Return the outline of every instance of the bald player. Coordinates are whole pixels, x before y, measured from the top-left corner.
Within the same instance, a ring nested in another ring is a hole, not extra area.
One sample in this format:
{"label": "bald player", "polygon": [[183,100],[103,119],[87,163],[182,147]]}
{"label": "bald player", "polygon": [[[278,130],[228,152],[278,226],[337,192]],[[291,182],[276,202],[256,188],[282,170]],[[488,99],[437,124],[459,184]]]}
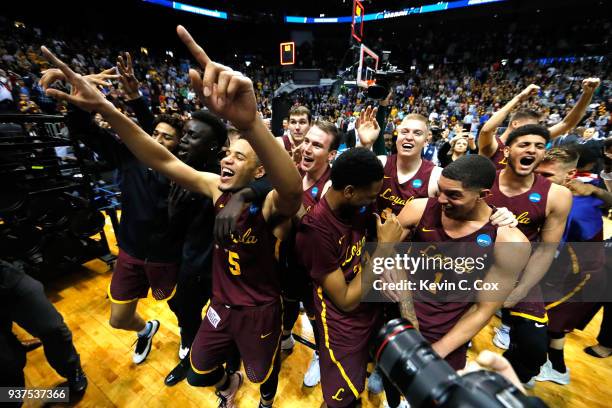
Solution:
{"label": "bald player", "polygon": [[[478,138],[479,154],[491,159],[499,170],[504,168],[506,164],[504,153],[504,148],[510,133],[519,127],[529,124],[539,124],[540,114],[530,110],[519,110],[510,116],[508,127],[500,137],[496,136],[496,131],[515,108],[533,96],[537,95],[540,90],[539,86],[531,84],[499,110],[483,125]],[[553,139],[570,131],[578,124],[584,115],[596,89],[600,83],[600,78],[587,78],[582,81],[583,92],[577,103],[563,120],[549,128],[550,139]]]}
{"label": "bald player", "polygon": [[[567,188],[555,184],[533,172],[544,158],[546,145],[550,139],[550,133],[547,128],[539,125],[525,125],[514,130],[508,135],[504,152],[507,163],[503,170],[498,171],[488,202],[493,205],[506,207],[516,215],[519,222],[518,227],[532,243],[543,243],[535,248],[520,279],[504,305],[503,320],[510,328],[508,350],[505,355],[511,363],[521,381],[531,387],[533,386],[533,377],[539,373],[541,365],[546,361],[547,341],[546,325],[548,320],[539,284],[551,265],[557,246],[561,240],[572,203],[572,194]],[[505,345],[497,339],[495,345]]]}
{"label": "bald player", "polygon": [[232,144],[221,164],[221,175],[197,171],[182,162],[157,143],[117,109],[99,92],[43,47],[43,54],[62,70],[71,84],[73,92],[69,95],[57,90],[48,90],[47,93],[59,99],[66,100],[84,109],[101,113],[122,139],[126,145],[142,162],[190,190],[212,198],[217,212],[230,198],[231,193],[266,173],[275,189],[268,194],[261,208],[246,207],[238,221],[237,232],[228,246],[216,246],[213,255],[213,284],[211,300],[206,308],[205,317],[192,346],[191,353],[192,372],[188,375],[189,384],[200,386],[215,386],[223,407],[235,407],[235,394],[243,381],[241,373],[226,374],[221,364],[225,362],[234,344],[238,348],[250,380],[260,384],[260,406],[271,407],[276,392],[279,364],[278,354],[282,325],[282,307],[280,299],[280,281],[275,256],[277,241],[301,204],[300,177],[290,158],[282,153],[282,148],[274,139],[257,113],[255,95],[252,82],[241,74],[212,61],[183,27],[179,26],[176,31],[204,70],[203,78],[196,70],[189,70],[192,84],[200,99],[212,112],[234,124],[243,137]]}

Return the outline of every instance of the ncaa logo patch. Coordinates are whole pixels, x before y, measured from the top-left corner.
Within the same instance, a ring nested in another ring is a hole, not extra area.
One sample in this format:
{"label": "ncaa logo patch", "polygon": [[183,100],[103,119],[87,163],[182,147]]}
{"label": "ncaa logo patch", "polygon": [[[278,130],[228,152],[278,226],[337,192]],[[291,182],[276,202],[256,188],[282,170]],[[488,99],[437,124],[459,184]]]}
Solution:
{"label": "ncaa logo patch", "polygon": [[412,187],[415,188],[419,188],[421,187],[423,183],[422,180],[418,179],[416,179],[412,181]]}
{"label": "ncaa logo patch", "polygon": [[487,247],[491,245],[492,241],[491,237],[487,234],[481,234],[477,237],[476,241],[479,246],[483,247]]}
{"label": "ncaa logo patch", "polygon": [[316,186],[312,188],[311,192],[311,196],[314,198],[316,198],[317,195],[319,190]]}
{"label": "ncaa logo patch", "polygon": [[538,193],[531,193],[529,196],[529,201],[536,203],[541,201],[541,195]]}
{"label": "ncaa logo patch", "polygon": [[259,209],[260,208],[254,205],[251,205],[249,209],[250,214],[256,214],[258,211]]}

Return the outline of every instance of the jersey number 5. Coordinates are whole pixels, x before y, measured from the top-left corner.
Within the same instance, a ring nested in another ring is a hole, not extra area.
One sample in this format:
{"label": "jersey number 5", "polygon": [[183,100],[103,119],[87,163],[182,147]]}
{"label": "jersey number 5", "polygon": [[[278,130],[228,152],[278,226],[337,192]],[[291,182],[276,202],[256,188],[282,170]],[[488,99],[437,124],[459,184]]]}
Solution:
{"label": "jersey number 5", "polygon": [[241,272],[239,262],[239,257],[238,253],[229,250],[228,255],[229,268],[232,275],[241,275]]}

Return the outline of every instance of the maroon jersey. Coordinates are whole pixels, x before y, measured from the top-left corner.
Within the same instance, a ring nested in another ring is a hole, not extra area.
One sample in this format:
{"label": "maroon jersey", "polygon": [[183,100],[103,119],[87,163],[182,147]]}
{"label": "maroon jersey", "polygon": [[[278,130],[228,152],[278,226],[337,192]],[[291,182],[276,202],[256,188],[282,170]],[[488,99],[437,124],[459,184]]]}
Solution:
{"label": "maroon jersey", "polygon": [[494,136],[498,144],[498,148],[490,158],[494,164],[497,170],[505,169],[507,163],[507,159],[505,158],[504,153],[505,144],[498,136]]}
{"label": "maroon jersey", "polygon": [[323,193],[324,187],[330,177],[331,171],[331,167],[328,166],[326,170],[322,176],[309,188],[303,192],[303,200],[302,202],[307,212],[318,203]]}
{"label": "maroon jersey", "polygon": [[[236,223],[235,231],[232,235],[232,243],[227,247],[222,247],[215,243],[213,258],[213,278],[212,299],[217,303],[236,306],[258,306],[280,300],[280,276],[276,258],[277,246],[279,242],[273,234],[272,228],[264,219],[261,208],[252,204],[243,210]],[[231,193],[224,193],[215,204],[215,213],[219,212],[231,198]]]}
{"label": "maroon jersey", "polygon": [[350,349],[358,350],[365,346],[378,318],[378,313],[371,304],[363,303],[352,312],[345,312],[337,308],[324,292],[321,285],[327,275],[341,269],[347,283],[355,278],[360,279],[361,257],[372,215],[371,209],[364,207],[355,211],[351,220],[343,221],[336,216],[328,205],[327,201],[324,197],[303,218],[297,232],[296,243],[297,257],[314,282],[313,295],[315,309],[329,335],[331,348]]}
{"label": "maroon jersey", "polygon": [[285,135],[283,135],[282,138],[283,143],[285,150],[290,154],[288,155],[292,156],[292,144],[289,138],[289,136]]}
{"label": "maroon jersey", "polygon": [[397,155],[390,155],[387,159],[384,169],[384,174],[383,185],[377,199],[377,209],[380,214],[387,208],[390,208],[394,214],[398,215],[406,203],[416,198],[424,198],[428,197],[428,188],[432,170],[436,167],[433,163],[426,160],[422,160],[422,164],[414,176],[409,180],[402,184],[399,183],[397,172]]}
{"label": "maroon jersey", "polygon": [[544,224],[546,217],[546,210],[548,194],[552,183],[547,179],[539,175],[535,174],[534,182],[530,189],[522,194],[510,197],[503,194],[500,190],[499,183],[499,179],[501,171],[498,171],[491,191],[492,195],[487,198],[487,202],[497,207],[506,207],[516,216],[519,223],[518,227],[532,243],[539,241],[540,230]]}
{"label": "maroon jersey", "polygon": [[[418,276],[419,279],[427,279],[433,282],[457,282],[462,279],[468,279],[470,283],[477,279],[483,279],[491,265],[493,258],[493,252],[497,235],[497,228],[488,222],[478,230],[461,238],[452,238],[447,235],[442,224],[442,208],[436,198],[429,198],[426,207],[413,237],[412,242],[429,242],[433,243],[428,248],[428,255],[435,258],[444,249],[444,245],[435,245],[444,242],[454,242],[467,243],[464,251],[459,244],[452,244],[445,247],[453,254],[441,254],[453,257],[457,254],[469,253],[470,257],[476,259],[482,257],[484,268],[475,268],[471,271],[461,274],[457,272],[437,272],[429,271],[425,272],[428,276]],[[436,301],[436,298],[442,298],[442,291],[417,293],[417,297],[425,301],[415,300],[414,304],[421,333],[428,341],[434,342],[440,339],[453,328],[463,314],[471,307],[473,296],[469,291],[461,291],[458,287],[452,294],[454,300],[462,300],[457,297],[465,297],[465,301]],[[465,352],[463,352],[463,361],[465,358]]]}

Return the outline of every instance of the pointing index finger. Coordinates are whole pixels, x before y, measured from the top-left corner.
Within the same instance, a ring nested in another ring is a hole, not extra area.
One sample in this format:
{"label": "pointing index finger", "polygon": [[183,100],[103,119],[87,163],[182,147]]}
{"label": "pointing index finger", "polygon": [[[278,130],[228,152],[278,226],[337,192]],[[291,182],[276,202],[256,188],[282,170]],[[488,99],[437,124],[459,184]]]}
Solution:
{"label": "pointing index finger", "polygon": [[197,61],[202,68],[205,68],[207,64],[211,63],[211,60],[201,46],[196,43],[188,31],[180,24],[177,28],[177,33],[182,42],[185,44],[193,56]]}
{"label": "pointing index finger", "polygon": [[42,45],[41,50],[46,59],[47,59],[60,69],[66,76],[70,82],[76,78],[76,74],[63,62],[54,55],[49,49]]}

